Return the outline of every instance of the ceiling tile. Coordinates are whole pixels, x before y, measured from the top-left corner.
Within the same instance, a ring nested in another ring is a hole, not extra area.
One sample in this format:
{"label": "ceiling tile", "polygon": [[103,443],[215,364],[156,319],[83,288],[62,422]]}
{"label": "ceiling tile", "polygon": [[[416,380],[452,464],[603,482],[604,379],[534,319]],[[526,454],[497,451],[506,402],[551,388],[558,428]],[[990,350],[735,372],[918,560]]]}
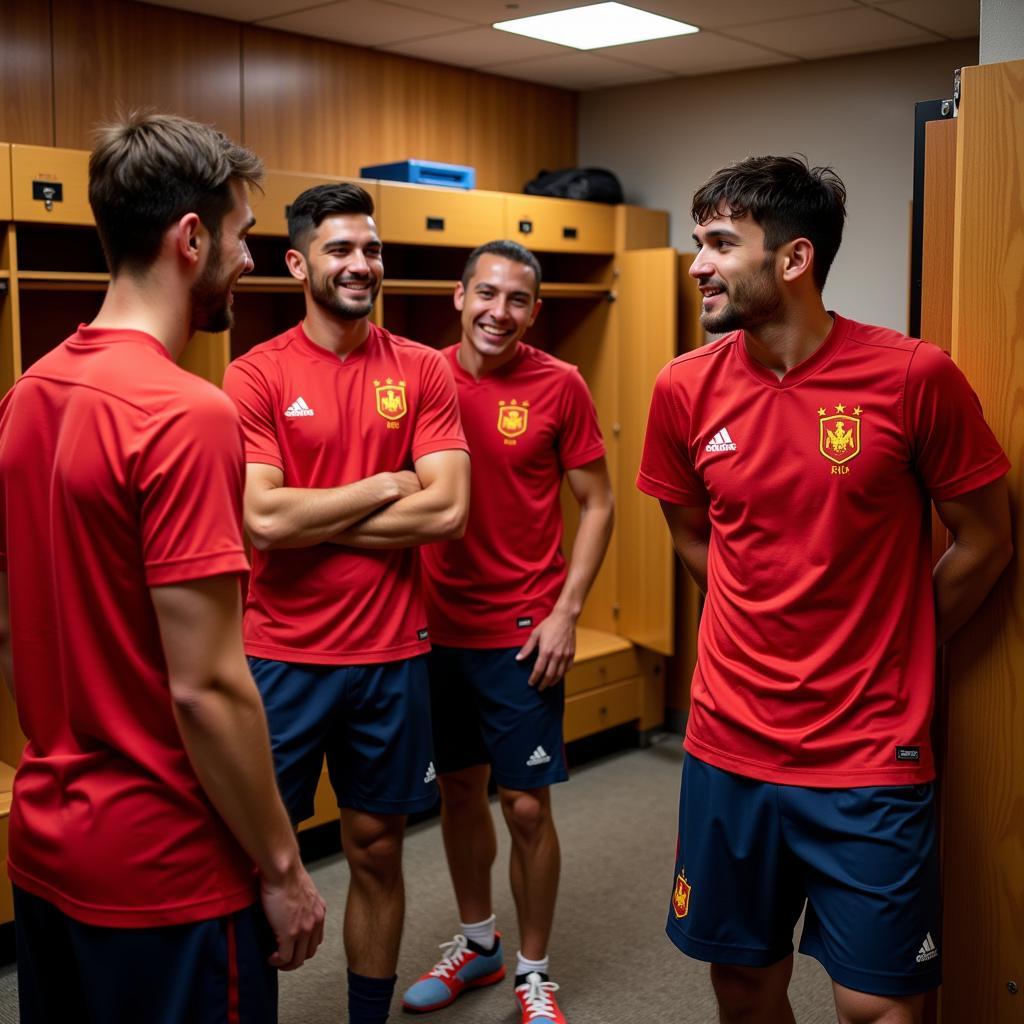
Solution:
{"label": "ceiling tile", "polygon": [[383,46],[391,43],[455,31],[468,27],[466,22],[417,11],[378,0],[343,0],[301,12],[259,21],[262,27],[287,31],[362,46]]}
{"label": "ceiling tile", "polygon": [[859,0],[770,0],[770,4],[762,0],[720,0],[716,3],[705,0],[622,0],[651,12],[693,24],[703,29],[718,29],[741,24],[824,13],[836,10],[854,8],[859,5]]}
{"label": "ceiling tile", "polygon": [[697,34],[633,44],[626,47],[605,48],[591,51],[596,54],[626,57],[633,63],[670,72],[676,75],[686,76],[793,62],[796,58],[773,52],[746,42],[741,42],[710,32],[701,32]]}
{"label": "ceiling tile", "polygon": [[563,51],[562,55],[520,62],[492,65],[486,69],[491,73],[581,91],[662,79],[670,76],[667,72],[641,67],[584,52]]}
{"label": "ceiling tile", "polygon": [[477,24],[489,26],[496,22],[551,12],[600,1],[598,0],[521,0],[512,3],[506,0],[398,0],[404,7],[473,22]]}
{"label": "ceiling tile", "polygon": [[290,13],[310,6],[309,0],[146,0],[158,6],[169,7],[222,18],[246,22],[253,22],[261,19]]}
{"label": "ceiling tile", "polygon": [[479,28],[386,46],[387,51],[432,61],[487,70],[491,64],[559,55],[566,52],[564,47],[484,27]]}
{"label": "ceiling tile", "polygon": [[896,0],[892,2],[886,1],[878,5],[878,10],[895,16],[953,39],[970,38],[978,36],[980,32],[980,0]]}
{"label": "ceiling tile", "polygon": [[942,41],[937,35],[867,7],[810,16],[777,20],[730,28],[729,35],[807,59],[915,45]]}

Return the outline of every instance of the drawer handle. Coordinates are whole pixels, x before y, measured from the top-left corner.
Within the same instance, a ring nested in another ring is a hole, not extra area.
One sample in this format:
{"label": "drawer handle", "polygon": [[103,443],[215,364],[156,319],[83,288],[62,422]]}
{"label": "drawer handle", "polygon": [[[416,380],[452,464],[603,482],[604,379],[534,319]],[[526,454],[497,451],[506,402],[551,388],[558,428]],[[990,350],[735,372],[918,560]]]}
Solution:
{"label": "drawer handle", "polygon": [[46,212],[52,212],[54,202],[62,202],[63,198],[62,187],[62,183],[57,182],[33,181],[32,185],[33,189],[33,199],[43,201]]}
{"label": "drawer handle", "polygon": [[573,240],[577,239],[578,235],[578,230],[574,227],[563,227],[563,238]]}
{"label": "drawer handle", "polygon": [[533,229],[533,224],[532,220],[526,219],[521,219],[519,222],[519,232],[527,235],[532,233]]}
{"label": "drawer handle", "polygon": [[426,217],[426,230],[431,231],[443,231],[445,227],[445,222],[444,218],[436,217]]}

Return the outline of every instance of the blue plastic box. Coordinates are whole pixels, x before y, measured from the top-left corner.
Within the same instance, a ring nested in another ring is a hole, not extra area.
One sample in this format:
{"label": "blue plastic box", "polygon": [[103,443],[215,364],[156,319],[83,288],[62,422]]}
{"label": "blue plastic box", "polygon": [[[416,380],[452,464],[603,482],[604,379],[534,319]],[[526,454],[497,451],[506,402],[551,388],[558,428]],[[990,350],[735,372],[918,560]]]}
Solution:
{"label": "blue plastic box", "polygon": [[475,168],[438,162],[411,159],[397,162],[363,167],[360,172],[360,177],[473,190],[475,186]]}

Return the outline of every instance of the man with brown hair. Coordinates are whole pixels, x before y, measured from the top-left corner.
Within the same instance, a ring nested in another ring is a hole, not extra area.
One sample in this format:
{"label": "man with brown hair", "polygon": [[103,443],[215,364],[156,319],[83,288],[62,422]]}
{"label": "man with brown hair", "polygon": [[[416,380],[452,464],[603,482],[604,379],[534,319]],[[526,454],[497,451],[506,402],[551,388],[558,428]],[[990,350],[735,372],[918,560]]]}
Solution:
{"label": "man with brown hair", "polygon": [[241,536],[243,472],[241,429],[231,401],[216,388],[174,365],[194,331],[228,328],[232,287],[253,266],[245,239],[254,222],[245,191],[261,178],[261,161],[212,128],[167,115],[137,114],[102,129],[90,162],[90,199],[112,278],[99,315],[27,370],[0,406],[0,654],[28,742],[13,787],[9,871],[14,886],[21,1020],[26,1024],[78,1020],[104,1024],[269,1024],[276,1021],[276,971],[298,967],[322,940],[324,905],[302,865],[296,841],[275,784],[265,716],[242,650],[240,578],[248,571]]}

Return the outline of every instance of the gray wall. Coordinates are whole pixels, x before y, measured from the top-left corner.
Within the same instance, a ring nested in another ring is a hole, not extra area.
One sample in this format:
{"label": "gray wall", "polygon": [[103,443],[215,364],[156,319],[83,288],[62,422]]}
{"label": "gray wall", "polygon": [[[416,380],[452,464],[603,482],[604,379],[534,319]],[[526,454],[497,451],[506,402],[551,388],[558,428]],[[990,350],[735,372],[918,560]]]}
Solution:
{"label": "gray wall", "polygon": [[815,164],[832,164],[846,183],[849,195],[847,229],[824,294],[828,306],[852,318],[906,330],[909,270],[909,226],[912,191],[914,102],[952,96],[953,69],[978,63],[977,39],[879,53],[583,93],[580,110],[580,164],[613,168],[622,179],[628,200],[672,212],[672,244],[679,249],[692,249],[689,203],[693,192],[718,167],[751,154],[802,152]]}
{"label": "gray wall", "polygon": [[1024,4],[1019,0],[981,0],[980,59],[980,63],[986,64],[1013,60],[1024,59]]}

